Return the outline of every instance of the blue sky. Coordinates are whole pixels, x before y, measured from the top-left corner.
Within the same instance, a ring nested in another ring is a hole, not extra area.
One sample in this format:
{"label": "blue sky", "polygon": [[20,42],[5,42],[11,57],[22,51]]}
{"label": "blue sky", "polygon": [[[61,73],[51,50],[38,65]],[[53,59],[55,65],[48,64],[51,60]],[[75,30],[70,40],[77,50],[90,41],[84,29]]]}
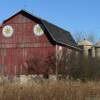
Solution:
{"label": "blue sky", "polygon": [[65,29],[66,30],[70,31],[74,37],[78,34],[82,32],[86,34],[84,35],[90,34],[94,36],[98,40],[100,40],[100,0],[1,0],[0,3],[0,23],[2,23],[2,21],[10,16],[16,12],[22,9],[25,9],[29,11],[35,15],[47,20]]}

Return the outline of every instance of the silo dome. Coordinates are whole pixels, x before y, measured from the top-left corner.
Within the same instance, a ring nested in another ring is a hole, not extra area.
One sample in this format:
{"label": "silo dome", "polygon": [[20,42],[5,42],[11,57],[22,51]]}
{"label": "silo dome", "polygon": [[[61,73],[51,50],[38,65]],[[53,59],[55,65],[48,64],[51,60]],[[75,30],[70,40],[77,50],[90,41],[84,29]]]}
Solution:
{"label": "silo dome", "polygon": [[89,41],[85,39],[78,42],[79,47],[80,46],[92,46],[93,44]]}

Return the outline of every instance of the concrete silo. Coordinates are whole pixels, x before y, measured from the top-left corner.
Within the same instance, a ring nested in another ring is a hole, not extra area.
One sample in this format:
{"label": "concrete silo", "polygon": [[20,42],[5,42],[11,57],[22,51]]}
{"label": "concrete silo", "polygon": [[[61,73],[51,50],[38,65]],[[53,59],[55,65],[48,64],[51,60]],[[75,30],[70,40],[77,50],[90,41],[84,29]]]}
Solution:
{"label": "concrete silo", "polygon": [[92,50],[93,44],[89,41],[85,39],[83,40],[82,40],[78,42],[78,46],[83,50],[83,54],[84,56],[88,56],[91,55],[92,56],[93,51]]}
{"label": "concrete silo", "polygon": [[100,41],[96,43],[95,46],[95,51],[96,57],[99,57],[100,59]]}

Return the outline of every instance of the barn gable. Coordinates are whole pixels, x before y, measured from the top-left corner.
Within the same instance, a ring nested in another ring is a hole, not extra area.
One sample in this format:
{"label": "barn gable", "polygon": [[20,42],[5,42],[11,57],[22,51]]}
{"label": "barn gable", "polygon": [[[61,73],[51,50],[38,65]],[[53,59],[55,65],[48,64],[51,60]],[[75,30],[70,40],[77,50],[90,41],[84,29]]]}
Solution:
{"label": "barn gable", "polygon": [[[16,44],[21,43],[34,43],[34,44],[31,45],[35,45],[35,43],[48,43],[47,44],[50,42],[52,41],[49,41],[49,37],[45,35],[46,34],[48,33],[44,31],[46,30],[42,27],[41,27],[44,33],[44,35],[43,35],[39,37],[34,34],[34,26],[38,24],[42,25],[41,24],[41,21],[34,17],[30,16],[30,14],[26,14],[25,12],[21,11],[22,12],[18,13],[4,21],[2,25],[2,28],[0,30],[0,34],[1,32],[0,37],[0,43],[13,44],[11,43],[15,44],[18,43]],[[7,25],[8,25],[12,26],[13,30],[13,35],[9,38],[5,38],[2,33],[3,28],[6,26]]]}
{"label": "barn gable", "polygon": [[[47,32],[46,32],[49,37],[51,37],[51,39],[56,43],[54,44],[58,44],[70,47],[76,49],[78,49],[77,45],[75,41],[71,35],[70,32],[66,31],[59,27],[55,25],[50,23],[45,20],[35,16],[24,10],[22,10],[20,11],[14,15],[4,21],[3,23],[9,23],[10,19],[13,20],[11,19],[15,18],[14,22],[11,23],[19,23],[17,22],[21,23],[20,22],[24,23],[25,21],[29,22],[28,21],[30,22],[30,20],[34,20],[35,18],[35,21],[39,22],[40,24],[41,22],[44,28],[45,28]],[[21,16],[27,16],[22,19],[24,20],[21,20]],[[20,19],[16,21],[16,14],[19,18],[17,19]]]}
{"label": "barn gable", "polygon": [[[22,10],[18,12],[7,19],[3,21],[4,25],[6,23],[21,23],[30,22],[35,19],[35,21],[39,22],[39,19],[38,18],[23,10]],[[17,19],[17,20],[16,21],[16,19]]]}

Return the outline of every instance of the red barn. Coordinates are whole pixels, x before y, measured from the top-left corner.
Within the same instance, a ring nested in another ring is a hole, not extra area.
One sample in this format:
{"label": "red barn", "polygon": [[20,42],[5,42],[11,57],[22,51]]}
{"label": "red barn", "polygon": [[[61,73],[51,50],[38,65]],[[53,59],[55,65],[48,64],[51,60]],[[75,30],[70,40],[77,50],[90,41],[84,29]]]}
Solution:
{"label": "red barn", "polygon": [[34,59],[34,63],[39,65],[34,67],[33,70],[34,70],[33,73],[36,74],[42,74],[46,72],[47,72],[47,68],[50,72],[50,73],[54,73],[52,70],[52,69],[46,67],[45,61],[46,61],[50,54],[56,55],[56,54],[58,50],[62,50],[63,48],[67,48],[65,49],[71,51],[75,51],[77,50],[77,46],[73,38],[69,32],[62,29],[42,19],[31,14],[24,10],[22,10],[20,11],[4,21],[0,27],[0,65],[0,69],[1,73],[8,75],[23,74],[21,73],[27,72],[28,66],[27,61],[30,59],[35,58],[39,60],[38,61]]}

